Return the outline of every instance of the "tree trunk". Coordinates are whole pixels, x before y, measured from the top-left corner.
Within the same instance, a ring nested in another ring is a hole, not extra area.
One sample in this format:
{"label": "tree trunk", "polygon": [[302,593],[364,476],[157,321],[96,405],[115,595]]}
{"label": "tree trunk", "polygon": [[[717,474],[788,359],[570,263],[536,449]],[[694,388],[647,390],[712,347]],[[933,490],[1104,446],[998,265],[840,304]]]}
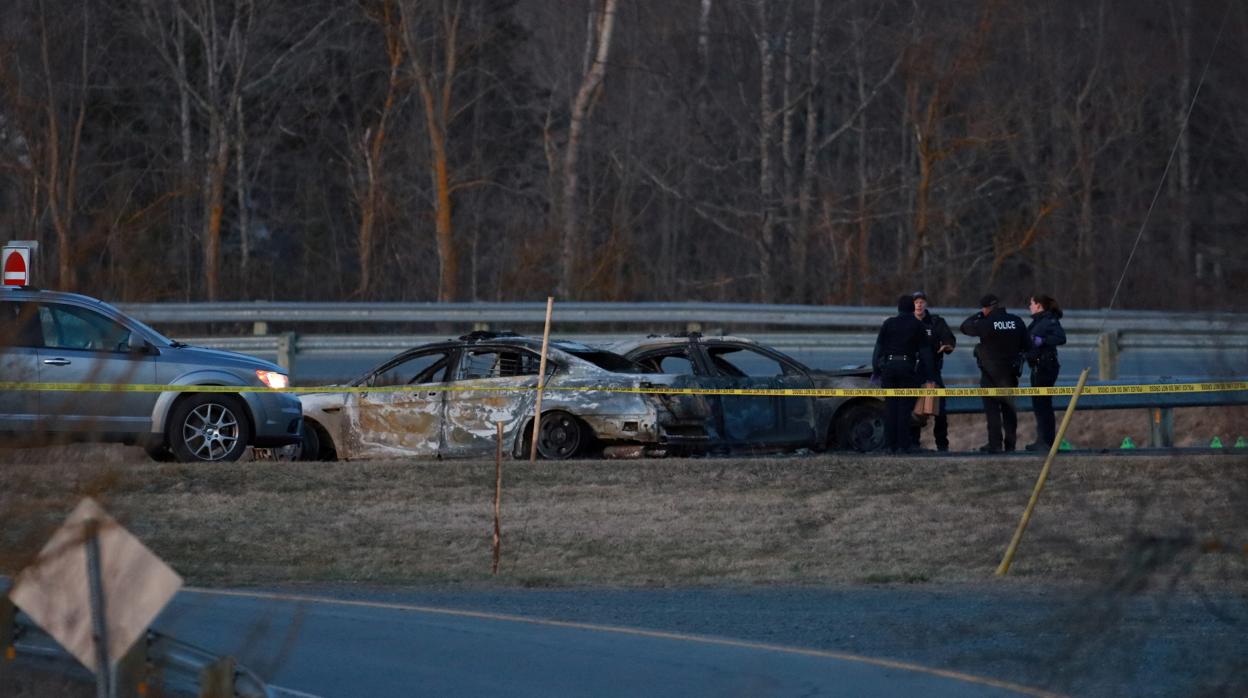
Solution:
{"label": "tree trunk", "polygon": [[241,94],[235,102],[235,188],[240,238],[240,275],[236,288],[241,289],[243,298],[250,297],[249,288],[251,281],[249,273],[249,266],[251,254],[250,221],[248,197],[249,189],[246,173],[246,136],[244,116],[242,106]]}
{"label": "tree trunk", "polygon": [[767,6],[769,0],[756,0],[758,24],[757,40],[760,62],[759,125],[759,195],[760,229],[756,245],[759,302],[774,302],[774,291],[772,277],[775,225],[772,203],[774,187],[771,158],[771,138],[777,113],[772,107],[771,91],[773,54],[770,42]]}
{"label": "tree trunk", "polygon": [[[1199,275],[1194,273],[1193,260],[1193,232],[1190,218],[1191,210],[1191,155],[1190,132],[1186,127],[1188,105],[1191,100],[1191,61],[1192,7],[1188,2],[1178,2],[1179,53],[1176,109],[1174,119],[1178,130],[1177,175],[1175,179],[1176,223],[1176,234],[1173,269],[1177,270],[1182,278],[1191,273],[1199,284]],[[1178,307],[1191,307],[1194,290],[1192,282],[1176,284]]]}
{"label": "tree trunk", "polygon": [[562,255],[557,293],[564,298],[572,296],[574,272],[577,268],[579,247],[578,243],[579,227],[577,202],[578,184],[577,162],[585,124],[592,111],[594,94],[602,83],[610,50],[618,0],[604,0],[603,9],[596,26],[596,36],[592,35],[586,41],[596,41],[595,57],[589,69],[585,74],[571,107],[570,122],[563,164],[563,172],[561,248]]}
{"label": "tree trunk", "polygon": [[203,191],[205,215],[202,231],[203,279],[206,301],[216,301],[219,297],[221,234],[224,205],[224,187],[229,157],[229,142],[223,117],[214,113],[209,141],[212,147],[211,159],[207,164]]}
{"label": "tree trunk", "polygon": [[360,208],[360,221],[356,234],[358,251],[359,279],[353,295],[361,300],[367,300],[372,290],[373,254],[375,243],[377,219],[383,196],[383,184],[381,180],[381,164],[388,133],[388,123],[395,106],[402,81],[400,71],[405,55],[400,28],[401,20],[392,2],[384,2],[381,15],[372,17],[382,30],[385,38],[389,71],[386,92],[376,126],[366,130],[361,146],[365,166],[363,192],[356,195]]}
{"label": "tree trunk", "polygon": [[453,236],[451,189],[445,139],[445,135],[442,131],[435,132],[431,130],[430,137],[433,152],[432,173],[435,196],[435,230],[439,267],[439,283],[438,298],[439,302],[450,302],[456,299],[458,271],[458,260]]}
{"label": "tree trunk", "polygon": [[174,11],[176,41],[174,47],[176,58],[176,79],[179,97],[180,174],[179,187],[184,193],[180,198],[181,228],[180,232],[182,261],[183,283],[185,299],[189,301],[193,282],[192,278],[194,237],[192,233],[193,207],[192,198],[184,194],[193,190],[192,149],[190,91],[186,55],[185,22],[181,12]]}
{"label": "tree trunk", "polygon": [[[805,303],[810,300],[810,284],[806,276],[809,266],[806,260],[812,235],[813,222],[812,199],[815,183],[817,150],[816,141],[818,122],[814,88],[818,81],[819,29],[822,0],[814,0],[812,12],[808,54],[808,75],[807,94],[805,100],[805,116],[802,167],[797,193],[797,214],[794,256],[802,267],[796,301]],[[834,246],[833,253],[837,252]]]}

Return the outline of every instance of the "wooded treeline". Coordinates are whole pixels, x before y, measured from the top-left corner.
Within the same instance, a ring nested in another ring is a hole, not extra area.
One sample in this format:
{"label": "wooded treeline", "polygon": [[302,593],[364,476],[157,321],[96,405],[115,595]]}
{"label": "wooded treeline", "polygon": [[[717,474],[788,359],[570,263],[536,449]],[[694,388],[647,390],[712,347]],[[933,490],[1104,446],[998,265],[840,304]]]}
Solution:
{"label": "wooded treeline", "polygon": [[[910,2],[879,0],[16,0],[0,4],[0,239],[39,240],[40,286],[86,292],[112,300],[532,300],[553,292],[563,300],[720,300],[789,303],[888,304],[897,292],[923,287],[938,305],[968,305],[989,288],[1015,306],[1030,289],[1049,292],[1070,307],[1107,305],[1165,175],[1116,307],[1230,307],[1248,288],[1248,256],[1239,251],[1248,219],[1248,75],[1248,6],[1223,0]],[[1179,133],[1199,86],[1189,127]]]}

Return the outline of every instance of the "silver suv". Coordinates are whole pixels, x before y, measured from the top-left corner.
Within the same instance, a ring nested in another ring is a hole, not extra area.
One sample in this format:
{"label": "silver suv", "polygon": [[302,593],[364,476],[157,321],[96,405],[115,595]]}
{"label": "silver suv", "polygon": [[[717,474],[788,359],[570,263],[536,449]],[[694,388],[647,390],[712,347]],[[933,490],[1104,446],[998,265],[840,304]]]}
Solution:
{"label": "silver suv", "polygon": [[[8,383],[115,384],[287,387],[288,376],[277,365],[241,354],[189,346],[170,339],[106,303],[86,296],[24,287],[0,290],[0,381]],[[301,404],[294,394],[263,392],[32,390],[0,389],[0,439],[15,444],[52,439],[106,441],[142,445],[155,460],[202,461],[230,461],[238,459],[248,446],[277,447],[300,442],[302,431]]]}

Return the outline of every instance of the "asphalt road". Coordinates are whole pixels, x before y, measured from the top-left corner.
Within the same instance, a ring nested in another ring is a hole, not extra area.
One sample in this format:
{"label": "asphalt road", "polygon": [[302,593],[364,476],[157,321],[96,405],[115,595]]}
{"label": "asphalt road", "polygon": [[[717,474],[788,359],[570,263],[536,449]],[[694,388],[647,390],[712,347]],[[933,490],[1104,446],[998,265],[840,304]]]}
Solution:
{"label": "asphalt road", "polygon": [[423,589],[301,588],[285,598],[193,590],[182,593],[156,624],[158,629],[217,652],[230,653],[277,686],[319,696],[506,695],[683,696],[954,695],[961,696],[1038,694],[1168,696],[1248,694],[1248,663],[1244,628],[1248,621],[1248,598],[1203,594],[982,584],[950,587],[927,585],[830,589]]}
{"label": "asphalt road", "polygon": [[454,695],[459,696],[897,696],[1008,696],[1049,694],[1004,682],[891,660],[754,641],[651,630],[366,599],[335,600],[192,590],[181,593],[155,626],[162,631],[214,651],[230,653],[279,688],[277,695],[360,696]]}

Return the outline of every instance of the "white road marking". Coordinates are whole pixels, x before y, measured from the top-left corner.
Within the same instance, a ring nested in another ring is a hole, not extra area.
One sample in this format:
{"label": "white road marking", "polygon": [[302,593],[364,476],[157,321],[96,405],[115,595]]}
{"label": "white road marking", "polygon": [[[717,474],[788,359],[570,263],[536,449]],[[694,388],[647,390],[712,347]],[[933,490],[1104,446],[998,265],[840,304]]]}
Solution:
{"label": "white road marking", "polygon": [[269,694],[275,698],[280,698],[283,696],[288,696],[292,698],[321,698],[321,696],[271,684],[266,684]]}

